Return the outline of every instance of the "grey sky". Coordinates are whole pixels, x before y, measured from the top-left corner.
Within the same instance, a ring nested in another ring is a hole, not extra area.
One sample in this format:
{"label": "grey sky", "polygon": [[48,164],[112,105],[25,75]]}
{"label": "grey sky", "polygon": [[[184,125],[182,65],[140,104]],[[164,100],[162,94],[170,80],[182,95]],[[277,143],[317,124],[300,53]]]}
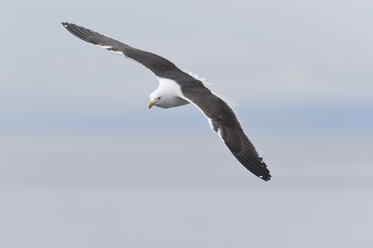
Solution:
{"label": "grey sky", "polygon": [[106,246],[157,247],[245,247],[249,246],[270,247],[362,247],[367,248],[373,246],[373,239],[370,234],[373,226],[372,174],[372,136],[284,135],[271,133],[252,137],[259,149],[265,153],[265,158],[273,174],[272,180],[266,184],[249,174],[239,163],[235,163],[232,156],[213,133],[207,132],[202,135],[174,136],[154,132],[145,136],[133,134],[102,136],[98,135],[20,136],[1,137],[0,143],[0,247],[18,248],[25,247],[102,247]]}
{"label": "grey sky", "polygon": [[[111,119],[118,115],[128,114],[148,118],[147,104],[148,96],[157,86],[157,82],[147,70],[134,63],[96,48],[73,37],[60,25],[61,21],[73,22],[93,29],[137,47],[157,53],[173,61],[183,69],[195,72],[213,83],[222,94],[231,98],[237,103],[239,112],[244,113],[258,110],[268,115],[274,106],[288,118],[294,112],[301,113],[310,109],[315,118],[321,118],[325,109],[339,112],[347,118],[354,112],[358,123],[366,122],[367,111],[372,111],[373,79],[373,33],[369,31],[373,22],[371,1],[229,1],[190,1],[186,2],[168,1],[147,2],[73,1],[54,2],[50,1],[2,1],[0,13],[2,40],[0,64],[3,69],[1,75],[0,110],[8,121],[17,126],[17,119],[33,122],[30,113],[48,122],[51,115],[67,120],[79,115],[84,123],[84,113],[96,113],[98,117],[105,113],[114,113],[105,117]],[[330,123],[342,125],[343,120],[329,118]]]}
{"label": "grey sky", "polygon": [[[78,1],[74,0],[56,1],[38,0],[32,1],[0,0],[0,247],[206,247],[373,247],[372,155],[373,139],[373,1],[233,1]],[[192,106],[164,110],[155,108],[147,110],[149,95],[157,86],[157,81],[150,72],[135,63],[79,40],[64,29],[60,21],[76,23],[137,47],[166,57],[183,69],[196,73],[212,82],[221,93],[238,103],[236,109],[247,133],[268,165],[274,178],[268,184],[251,175],[239,164],[209,127],[203,115]]]}

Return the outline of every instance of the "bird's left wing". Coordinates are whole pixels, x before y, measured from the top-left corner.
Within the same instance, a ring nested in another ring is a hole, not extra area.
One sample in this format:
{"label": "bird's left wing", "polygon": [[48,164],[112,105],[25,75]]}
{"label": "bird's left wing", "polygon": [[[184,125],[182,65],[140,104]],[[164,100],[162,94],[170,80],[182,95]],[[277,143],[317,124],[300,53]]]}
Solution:
{"label": "bird's left wing", "polygon": [[166,59],[162,57],[152,53],[137,49],[116,40],[108,37],[96,32],[80,26],[62,21],[62,25],[70,32],[77,37],[85,41],[101,47],[109,51],[123,54],[123,55],[140,63],[146,67],[150,70],[157,76],[161,77],[167,73],[168,71],[178,69],[173,63]]}

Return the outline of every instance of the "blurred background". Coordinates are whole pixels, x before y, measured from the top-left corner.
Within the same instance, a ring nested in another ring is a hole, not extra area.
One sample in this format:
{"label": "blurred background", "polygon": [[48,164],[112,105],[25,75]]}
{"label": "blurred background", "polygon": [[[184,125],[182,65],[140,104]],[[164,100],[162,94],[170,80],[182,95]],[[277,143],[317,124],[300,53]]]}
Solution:
{"label": "blurred background", "polygon": [[[110,1],[45,1],[0,0],[0,72],[0,247],[20,247],[269,247],[373,247],[373,114],[373,1],[273,1]],[[165,110],[157,108],[147,109],[150,93],[159,85],[153,75],[136,63],[93,46],[74,37],[63,28],[61,21],[72,22],[92,29],[136,47],[162,55],[182,68],[206,78],[223,94],[238,104],[235,108],[248,135],[268,165],[273,177],[269,183],[258,179],[241,166],[209,126],[202,114],[192,106]]]}

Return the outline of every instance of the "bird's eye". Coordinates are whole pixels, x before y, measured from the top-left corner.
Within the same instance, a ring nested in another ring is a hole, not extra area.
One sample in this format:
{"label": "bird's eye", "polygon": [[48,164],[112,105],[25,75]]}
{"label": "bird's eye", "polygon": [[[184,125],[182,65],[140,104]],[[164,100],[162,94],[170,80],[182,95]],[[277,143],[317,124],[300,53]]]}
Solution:
{"label": "bird's eye", "polygon": [[160,97],[156,98],[159,100],[162,98]]}

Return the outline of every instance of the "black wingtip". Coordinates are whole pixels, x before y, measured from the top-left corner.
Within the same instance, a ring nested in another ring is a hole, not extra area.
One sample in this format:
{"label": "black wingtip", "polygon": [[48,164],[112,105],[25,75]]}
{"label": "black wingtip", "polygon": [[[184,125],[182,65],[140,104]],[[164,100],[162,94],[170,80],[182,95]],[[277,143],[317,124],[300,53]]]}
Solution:
{"label": "black wingtip", "polygon": [[66,22],[61,22],[62,25],[67,29],[68,29],[72,26],[74,25],[74,24]]}
{"label": "black wingtip", "polygon": [[269,174],[265,175],[259,175],[258,177],[263,180],[266,181],[270,181],[271,179],[271,175]]}
{"label": "black wingtip", "polygon": [[[269,181],[271,178],[272,177],[269,170],[268,171],[267,166],[265,162],[262,162],[261,165],[263,170],[262,171],[258,176],[260,178],[265,181]],[[262,158],[261,159],[262,161]]]}
{"label": "black wingtip", "polygon": [[264,176],[260,176],[258,177],[265,181],[270,181],[271,179],[271,175],[269,174]]}

